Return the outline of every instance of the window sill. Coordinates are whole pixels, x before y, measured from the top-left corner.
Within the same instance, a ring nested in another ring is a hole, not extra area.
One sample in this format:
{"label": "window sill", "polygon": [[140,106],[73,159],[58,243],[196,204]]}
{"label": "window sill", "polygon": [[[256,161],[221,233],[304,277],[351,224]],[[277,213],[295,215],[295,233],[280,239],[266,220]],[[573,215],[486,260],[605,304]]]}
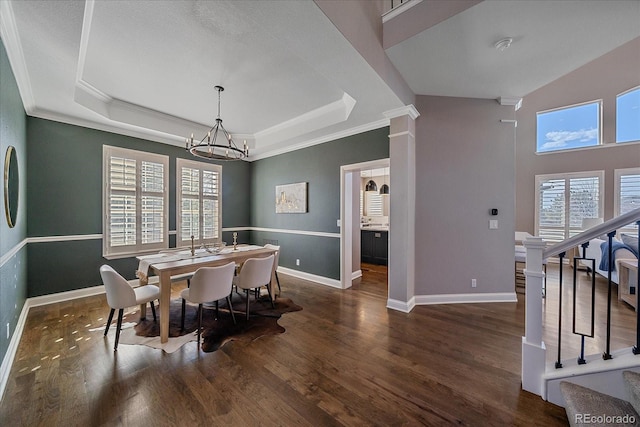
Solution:
{"label": "window sill", "polygon": [[613,142],[607,143],[595,146],[576,148],[562,150],[558,150],[542,152],[535,152],[535,154],[540,156],[552,154],[568,153],[575,152],[590,150],[596,150],[608,148],[637,145],[640,144],[640,141],[631,141],[627,142],[619,142],[621,143]]}

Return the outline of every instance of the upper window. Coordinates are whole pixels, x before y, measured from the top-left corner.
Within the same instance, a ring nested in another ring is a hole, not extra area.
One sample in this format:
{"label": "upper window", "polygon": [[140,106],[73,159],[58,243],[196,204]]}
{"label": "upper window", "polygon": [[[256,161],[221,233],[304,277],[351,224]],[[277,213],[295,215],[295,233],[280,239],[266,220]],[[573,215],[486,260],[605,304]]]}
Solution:
{"label": "upper window", "polygon": [[199,244],[217,241],[221,240],[221,179],[222,167],[218,165],[181,159],[177,159],[177,246],[187,246],[191,244],[191,236]]}
{"label": "upper window", "polygon": [[584,218],[603,218],[603,193],[604,171],[594,171],[586,172],[552,175],[536,175],[536,220],[535,229],[536,235],[553,242],[559,242],[575,235],[583,231],[582,224]]}
{"label": "upper window", "polygon": [[538,153],[587,147],[600,145],[601,141],[600,123],[601,119],[601,101],[591,102],[537,113],[537,149]]}
{"label": "upper window", "polygon": [[627,91],[617,96],[616,101],[616,142],[620,143],[634,141],[640,141],[640,87],[638,87]]}
{"label": "upper window", "polygon": [[168,247],[168,157],[160,155],[104,145],[103,150],[103,183],[104,193],[103,212],[104,216],[103,227],[103,256],[108,257],[132,255],[136,253],[161,249]]}

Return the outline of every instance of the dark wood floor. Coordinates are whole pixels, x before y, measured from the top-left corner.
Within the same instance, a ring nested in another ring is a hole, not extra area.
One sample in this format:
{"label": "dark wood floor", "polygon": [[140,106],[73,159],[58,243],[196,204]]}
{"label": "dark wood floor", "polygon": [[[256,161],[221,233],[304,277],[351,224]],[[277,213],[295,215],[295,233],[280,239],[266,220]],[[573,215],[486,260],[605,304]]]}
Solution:
{"label": "dark wood floor", "polygon": [[112,330],[105,340],[102,331],[109,311],[104,295],[31,309],[0,408],[0,425],[94,426],[103,425],[299,425],[320,426],[343,425],[538,425],[543,426],[568,425],[564,410],[520,389],[521,336],[524,332],[524,298],[515,303],[418,306],[409,314],[386,309],[386,271],[364,266],[364,276],[352,289],[343,291],[280,275],[283,294],[303,307],[303,311],[285,314],[279,323],[287,329],[284,334],[263,337],[251,343],[231,342],[215,353],[198,352],[194,341],[172,354],[142,346],[121,345],[114,355]]}

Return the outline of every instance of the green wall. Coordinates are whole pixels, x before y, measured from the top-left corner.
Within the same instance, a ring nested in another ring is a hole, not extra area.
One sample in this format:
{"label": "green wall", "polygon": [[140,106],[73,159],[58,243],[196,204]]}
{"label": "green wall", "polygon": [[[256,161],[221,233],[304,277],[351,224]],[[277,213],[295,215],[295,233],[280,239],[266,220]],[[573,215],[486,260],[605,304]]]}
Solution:
{"label": "green wall", "polygon": [[[279,229],[336,233],[340,232],[337,221],[340,217],[340,166],[385,158],[389,158],[389,128],[385,127],[360,134],[253,162],[252,181],[251,223],[253,227]],[[282,266],[333,279],[340,279],[340,238],[298,235],[276,232],[253,231],[251,237],[253,243],[262,244],[269,240],[276,240],[282,246],[279,263]],[[303,214],[275,214],[275,185],[308,182],[308,212]],[[296,266],[295,260],[300,258],[300,266]]]}
{"label": "green wall", "polygon": [[[340,214],[340,166],[388,157],[388,127],[253,162],[223,162],[223,227],[253,227],[339,233],[336,222]],[[97,235],[102,234],[102,145],[109,145],[164,154],[170,156],[170,206],[175,206],[175,158],[191,158],[182,148],[140,139],[37,118],[28,117],[27,122],[29,185],[27,222],[29,238],[60,236]],[[28,273],[28,296],[32,297],[94,286],[101,284],[98,269],[101,264],[108,263],[128,278],[133,278],[137,263],[134,257],[106,261],[102,256],[101,238],[87,240],[32,242],[28,244],[28,259],[31,266]],[[267,241],[276,241],[283,246],[280,261],[282,266],[333,279],[339,279],[339,238],[297,235],[268,231],[240,231],[238,241],[263,244]],[[274,214],[275,185],[308,181],[308,214]],[[176,228],[175,209],[170,209],[170,231]],[[223,240],[232,243],[231,232],[223,232]],[[295,265],[295,259],[301,259],[300,267]],[[174,245],[175,235],[169,241]]]}
{"label": "green wall", "polygon": [[[30,117],[27,120],[29,179],[28,210],[27,217],[29,237],[45,237],[102,234],[102,146],[108,145],[158,153],[169,156],[170,193],[169,198],[169,230],[176,230],[175,189],[176,157],[194,159],[182,148],[141,139]],[[98,269],[101,264],[108,263],[128,278],[133,278],[137,263],[134,258],[107,261],[102,256],[102,239],[31,243],[27,246],[31,268],[28,275],[28,296],[32,297],[93,286],[101,284]],[[250,164],[245,162],[224,162],[222,188],[223,196],[222,227],[239,227],[248,226],[250,221]],[[240,235],[240,241],[249,241],[249,232]],[[171,245],[175,245],[175,235],[170,238]]]}
{"label": "green wall", "polygon": [[[4,213],[4,184],[2,186],[0,230],[0,360],[4,360],[20,314],[27,296],[27,251],[26,246],[22,246],[26,237],[27,223],[26,219],[27,205],[26,200],[27,164],[26,117],[16,82],[3,43],[0,42],[0,148],[2,171],[4,176],[4,163],[6,152],[9,145],[15,147],[18,161],[19,177],[19,198],[17,216],[15,227],[9,228]],[[7,333],[6,324],[9,324],[9,335]]]}

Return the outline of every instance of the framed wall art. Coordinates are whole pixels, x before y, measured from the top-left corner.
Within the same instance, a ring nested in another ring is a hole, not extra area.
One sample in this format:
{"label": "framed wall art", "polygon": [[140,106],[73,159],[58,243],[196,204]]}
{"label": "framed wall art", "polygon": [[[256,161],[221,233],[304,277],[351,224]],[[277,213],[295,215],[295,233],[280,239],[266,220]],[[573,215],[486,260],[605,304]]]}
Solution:
{"label": "framed wall art", "polygon": [[275,187],[276,199],[275,203],[276,213],[307,213],[307,182],[303,182],[301,183],[297,183],[282,185],[278,185]]}

